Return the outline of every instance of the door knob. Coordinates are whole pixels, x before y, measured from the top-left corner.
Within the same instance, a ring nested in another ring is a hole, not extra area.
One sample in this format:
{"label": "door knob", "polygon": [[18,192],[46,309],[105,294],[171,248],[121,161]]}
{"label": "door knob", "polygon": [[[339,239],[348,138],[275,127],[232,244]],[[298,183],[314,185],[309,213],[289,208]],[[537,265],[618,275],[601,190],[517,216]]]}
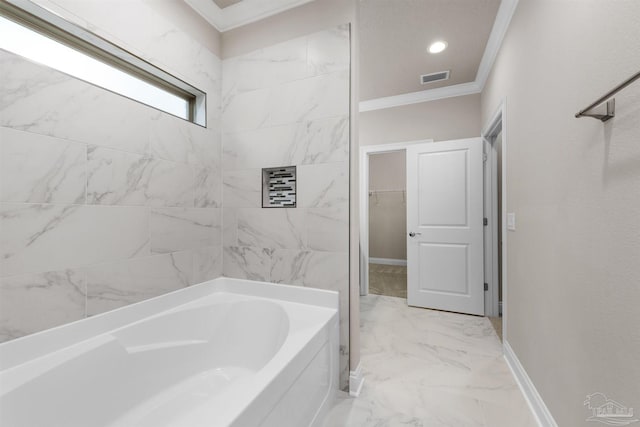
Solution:
{"label": "door knob", "polygon": [[415,237],[417,235],[421,235],[421,233],[411,232],[409,234],[410,237]]}

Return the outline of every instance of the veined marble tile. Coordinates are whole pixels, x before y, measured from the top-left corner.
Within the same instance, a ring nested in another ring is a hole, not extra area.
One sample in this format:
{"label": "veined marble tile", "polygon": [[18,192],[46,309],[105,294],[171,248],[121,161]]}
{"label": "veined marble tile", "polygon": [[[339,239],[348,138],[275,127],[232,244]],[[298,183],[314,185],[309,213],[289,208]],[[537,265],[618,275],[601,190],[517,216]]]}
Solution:
{"label": "veined marble tile", "polygon": [[114,205],[178,206],[193,206],[195,181],[193,168],[189,165],[150,158],[134,154],[89,145],[88,152],[88,159],[87,202],[91,204]]}
{"label": "veined marble tile", "polygon": [[148,152],[151,156],[173,161],[185,163],[192,163],[212,166],[219,163],[220,159],[221,145],[219,133],[216,128],[217,123],[213,123],[213,127],[208,129],[162,112],[156,112],[149,124],[149,145]]}
{"label": "veined marble tile", "polygon": [[[300,251],[284,249],[274,249],[270,273],[270,282],[289,284],[339,291],[343,293],[348,290],[348,253],[305,251]],[[347,301],[346,297],[341,299]]]}
{"label": "veined marble tile", "polygon": [[270,262],[272,250],[263,248],[231,246],[229,247],[224,247],[223,264],[223,276],[228,277],[243,279],[263,281],[269,281]]}
{"label": "veined marble tile", "polygon": [[348,70],[350,67],[350,28],[348,23],[337,27],[312,34],[308,36],[308,46],[307,55],[309,75],[317,75],[324,74],[336,71]]}
{"label": "veined marble tile", "polygon": [[239,93],[266,88],[307,77],[307,42],[306,37],[300,37],[285,42],[263,48],[259,50],[224,60],[222,65],[223,77],[223,96],[225,97]]}
{"label": "veined marble tile", "polygon": [[32,133],[19,131],[4,127],[0,127],[0,200],[7,202],[48,203],[84,203],[86,198],[86,145]]}
{"label": "veined marble tile", "polygon": [[226,170],[247,169],[291,165],[312,164],[347,161],[349,157],[349,121],[348,116],[336,117],[286,125],[261,128],[256,130],[223,135],[224,146],[223,151],[223,167]]}
{"label": "veined marble tile", "polygon": [[306,248],[305,215],[303,210],[292,208],[279,208],[263,209],[244,208],[237,209],[238,245],[243,246],[248,246],[264,248],[301,249]]}
{"label": "veined marble tile", "polygon": [[191,59],[192,64],[184,68],[184,73],[189,75],[187,78],[193,85],[207,94],[207,114],[212,113],[212,117],[216,117],[219,119],[220,115],[215,115],[215,111],[220,109],[222,94],[222,60],[215,54],[203,46],[198,44],[196,50]]}
{"label": "veined marble tile", "polygon": [[272,96],[271,89],[262,89],[238,94],[228,99],[223,99],[222,112],[222,129],[223,133],[233,133],[247,130],[251,130],[266,126],[270,124]]}
{"label": "veined marble tile", "polygon": [[74,270],[65,270],[48,272],[40,274],[30,274],[6,277],[0,278],[0,342],[16,338],[81,319],[85,316],[85,284],[84,275]]}
{"label": "veined marble tile", "polygon": [[148,209],[143,207],[106,207],[76,205],[20,204],[1,203],[0,208],[0,274],[5,276],[58,270],[102,262],[121,260],[139,256],[149,255],[148,225],[149,221]]}
{"label": "veined marble tile", "polygon": [[311,208],[307,209],[307,235],[308,247],[310,250],[335,252],[348,252],[349,236],[349,225],[348,210],[344,207],[339,207],[335,208]]}
{"label": "veined marble tile", "polygon": [[222,151],[222,145],[221,120],[218,118],[216,122],[209,121],[211,126],[205,138],[198,138],[194,140],[194,147],[192,163],[200,164],[221,169]]}
{"label": "veined marble tile", "polygon": [[243,169],[245,170],[223,171],[224,199],[224,203],[225,207],[236,208],[234,207],[242,208],[240,207],[260,208],[262,203],[262,169]]}
{"label": "veined marble tile", "polygon": [[298,130],[299,124],[282,126],[268,127],[250,131],[223,134],[223,160],[222,165],[224,170],[255,169],[267,167],[289,166],[295,164],[291,160],[291,148],[298,140]]}
{"label": "veined marble tile", "polygon": [[349,193],[349,174],[348,163],[343,162],[314,165],[307,165],[299,166],[297,170],[297,182],[298,206],[302,207],[319,208],[331,208],[348,209]]}
{"label": "veined marble tile", "polygon": [[208,129],[212,131],[217,132],[219,139],[222,126],[222,114],[224,102],[218,90],[207,92],[207,106],[206,104],[207,120],[206,125]]}
{"label": "veined marble tile", "polygon": [[220,277],[222,274],[223,262],[223,253],[222,246],[218,245],[217,246],[205,247],[192,250],[193,256],[193,274],[192,283],[197,284]]}
{"label": "veined marble tile", "polygon": [[83,268],[82,269],[86,276],[87,294],[87,315],[91,316],[97,314],[167,293],[188,286],[192,283],[192,268],[193,256],[191,252],[185,251],[147,257],[143,257],[117,262],[101,264]]}
{"label": "veined marble tile", "polygon": [[304,286],[305,275],[307,266],[313,254],[312,252],[304,250],[277,249],[273,251],[270,267],[269,277],[271,282],[291,285]]}
{"label": "veined marble tile", "polygon": [[223,232],[223,247],[234,246],[238,246],[238,217],[236,208],[230,208],[226,207],[222,210]]}
{"label": "veined marble tile", "polygon": [[287,149],[289,163],[294,164],[306,165],[336,162],[345,162],[349,160],[349,143],[350,133],[348,116],[340,116],[324,119],[319,119],[303,123],[297,126],[298,130],[295,138]]}
{"label": "veined marble tile", "polygon": [[350,102],[350,84],[348,71],[339,71],[332,73],[308,78],[272,88],[268,106],[270,113],[268,120],[268,125],[279,125],[332,117],[348,115]]}
{"label": "veined marble tile", "polygon": [[[157,110],[146,105],[103,89],[91,86],[93,92],[91,99],[79,99],[75,102],[81,111],[65,118],[61,125],[70,130],[70,138],[90,144],[140,154],[145,154],[149,152],[148,124]],[[63,98],[58,102],[69,103],[69,94],[63,94]]]}
{"label": "veined marble tile", "polygon": [[150,245],[152,253],[166,253],[212,246],[221,243],[221,226],[220,209],[216,208],[207,209],[189,208],[153,208],[151,212],[150,227]]}
{"label": "veined marble tile", "polygon": [[[220,59],[197,40],[194,39],[182,29],[175,27],[174,18],[169,11],[169,16],[167,16],[165,29],[157,29],[157,24],[148,30],[149,42],[143,47],[143,51],[151,62],[166,70],[199,89],[211,94],[213,87],[216,92],[220,93],[222,72]],[[152,1],[149,10],[152,14],[159,8],[157,1]],[[138,22],[130,28],[138,27],[136,33],[142,32],[139,27],[142,23]],[[122,23],[116,25],[122,28]],[[144,15],[148,19],[149,13]]]}
{"label": "veined marble tile", "polygon": [[367,427],[405,425],[428,426],[468,426],[489,427],[536,426],[532,415],[502,355],[501,344],[486,318],[408,307],[405,299],[373,295],[361,297],[361,362],[366,380],[361,394],[357,399],[341,398],[326,419],[323,427],[342,426]]}
{"label": "veined marble tile", "polygon": [[0,104],[0,125],[36,133],[140,153],[147,152],[147,128],[153,109],[129,99],[89,84],[46,67],[33,63],[13,54],[2,51],[0,55],[0,71],[3,77],[0,81],[0,90],[3,94]]}
{"label": "veined marble tile", "polygon": [[304,79],[266,89],[261,89],[238,94],[227,101],[223,106],[223,132],[230,133],[252,130],[262,127],[282,125],[325,118],[349,115],[350,95],[350,87],[349,74],[346,70],[331,73]]}
{"label": "veined marble tile", "polygon": [[206,208],[218,208],[222,207],[222,192],[223,194],[221,167],[217,162],[215,166],[193,165],[195,176],[195,207]]}
{"label": "veined marble tile", "polygon": [[45,100],[49,100],[49,105],[55,105],[56,98],[63,92],[73,93],[81,87],[68,76],[54,71],[49,68],[35,64],[15,54],[2,50],[0,54],[0,71],[3,77],[0,81],[0,121],[0,125],[12,128],[42,133],[51,135],[52,133],[43,131],[55,127],[55,122],[60,120],[60,112],[46,105]]}
{"label": "veined marble tile", "polygon": [[539,427],[538,423],[531,414],[528,404],[522,397],[519,389],[515,389],[507,397],[500,401],[496,402],[481,400],[480,403],[485,421],[487,427],[494,426],[509,426],[513,424],[513,420],[519,420],[521,427]]}

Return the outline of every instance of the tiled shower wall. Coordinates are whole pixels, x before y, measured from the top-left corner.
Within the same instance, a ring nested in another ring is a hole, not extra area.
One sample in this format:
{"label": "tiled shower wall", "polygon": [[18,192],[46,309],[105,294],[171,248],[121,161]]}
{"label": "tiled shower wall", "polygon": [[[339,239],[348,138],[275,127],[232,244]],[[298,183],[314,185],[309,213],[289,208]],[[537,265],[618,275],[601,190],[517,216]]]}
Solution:
{"label": "tiled shower wall", "polygon": [[[349,128],[350,86],[350,33],[348,24],[295,39],[223,61],[223,194],[224,198],[223,219],[224,262],[223,271],[225,276],[292,284],[340,291],[341,387],[346,387],[349,373],[348,295],[349,265]],[[297,208],[261,208],[261,167],[297,166]]]}
{"label": "tiled shower wall", "polygon": [[175,27],[150,1],[128,1],[120,14],[146,17],[138,26],[120,25],[127,18],[110,9],[109,2],[66,2],[77,9],[71,17],[83,16],[93,30],[207,92],[208,125],[206,129],[0,50],[0,338],[0,342],[96,314],[221,275],[222,265],[221,240],[220,95],[221,62],[216,55]]}

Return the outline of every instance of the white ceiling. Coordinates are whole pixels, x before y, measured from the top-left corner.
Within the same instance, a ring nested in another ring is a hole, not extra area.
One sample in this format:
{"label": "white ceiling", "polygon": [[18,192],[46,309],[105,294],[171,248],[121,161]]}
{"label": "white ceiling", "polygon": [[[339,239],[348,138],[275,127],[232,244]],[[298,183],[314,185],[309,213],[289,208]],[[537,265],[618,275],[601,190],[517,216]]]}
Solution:
{"label": "white ceiling", "polygon": [[[415,92],[474,81],[500,4],[499,0],[360,0],[360,18],[359,25],[360,47],[360,100],[368,100]],[[419,82],[419,75],[451,69],[450,80],[424,85]],[[448,42],[448,47],[444,52],[434,55],[427,53],[427,48],[431,42],[442,38]]]}

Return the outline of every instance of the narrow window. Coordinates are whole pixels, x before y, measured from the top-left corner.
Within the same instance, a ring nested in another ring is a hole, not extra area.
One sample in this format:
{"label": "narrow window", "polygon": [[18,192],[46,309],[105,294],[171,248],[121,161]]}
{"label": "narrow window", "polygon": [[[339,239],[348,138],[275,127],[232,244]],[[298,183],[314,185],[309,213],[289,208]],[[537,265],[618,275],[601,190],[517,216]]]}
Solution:
{"label": "narrow window", "polygon": [[0,48],[87,82],[205,127],[205,93],[176,78],[143,60],[95,35],[35,5],[30,5],[24,10],[7,3],[0,2]]}

